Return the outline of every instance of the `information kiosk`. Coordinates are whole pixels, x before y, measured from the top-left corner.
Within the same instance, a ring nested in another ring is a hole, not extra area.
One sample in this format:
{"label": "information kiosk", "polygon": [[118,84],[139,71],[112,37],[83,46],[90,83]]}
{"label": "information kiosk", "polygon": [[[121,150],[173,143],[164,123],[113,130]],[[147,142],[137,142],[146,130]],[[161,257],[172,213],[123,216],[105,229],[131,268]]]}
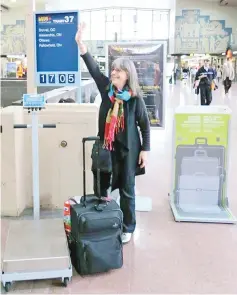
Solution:
{"label": "information kiosk", "polygon": [[72,276],[72,268],[68,246],[63,223],[63,219],[40,219],[39,173],[39,161],[38,138],[38,128],[56,128],[56,124],[38,124],[38,112],[45,108],[45,99],[44,95],[29,95],[27,94],[23,96],[23,108],[28,110],[32,117],[32,125],[22,124],[13,125],[15,129],[24,128],[31,128],[32,132],[32,164],[33,186],[33,206],[34,216],[33,220],[17,220],[11,221],[5,247],[5,252],[3,258],[1,279],[6,291],[9,291],[13,281],[22,281],[44,279],[61,278],[63,285],[67,285]]}

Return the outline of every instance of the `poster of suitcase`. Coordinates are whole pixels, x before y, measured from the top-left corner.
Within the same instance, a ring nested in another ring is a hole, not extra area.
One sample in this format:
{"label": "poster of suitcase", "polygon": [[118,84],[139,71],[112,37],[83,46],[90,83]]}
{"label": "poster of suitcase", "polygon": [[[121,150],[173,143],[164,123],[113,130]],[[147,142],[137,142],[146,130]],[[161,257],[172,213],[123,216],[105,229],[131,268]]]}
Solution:
{"label": "poster of suitcase", "polygon": [[107,49],[107,74],[110,75],[110,71],[112,64],[114,60],[120,57],[126,57],[134,61],[135,66],[137,71],[139,82],[147,109],[151,126],[164,128],[165,116],[164,112],[165,102],[164,88],[165,78],[165,73],[164,62],[166,59],[166,43],[158,42],[154,42],[132,43],[122,42],[124,43],[114,43],[108,44]]}
{"label": "poster of suitcase", "polygon": [[180,107],[176,110],[174,118],[173,147],[173,166],[172,171],[173,175],[171,199],[171,206],[175,216],[182,221],[220,222],[221,221],[229,222],[233,220],[232,216],[228,208],[228,169],[229,145],[229,134],[230,114],[227,108],[221,108],[208,106],[208,109],[201,106],[187,106]]}

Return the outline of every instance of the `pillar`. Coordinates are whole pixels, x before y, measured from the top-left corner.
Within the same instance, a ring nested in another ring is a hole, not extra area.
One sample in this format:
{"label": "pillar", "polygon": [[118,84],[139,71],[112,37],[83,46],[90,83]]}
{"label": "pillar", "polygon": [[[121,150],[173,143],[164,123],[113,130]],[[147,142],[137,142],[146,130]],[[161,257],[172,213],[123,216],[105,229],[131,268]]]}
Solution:
{"label": "pillar", "polygon": [[35,65],[35,41],[34,34],[35,36],[34,27],[34,20],[35,4],[35,0],[27,0],[27,4],[26,25],[26,44],[27,64],[27,93],[32,94],[33,94],[37,93],[37,89],[35,83],[35,70],[36,72]]}

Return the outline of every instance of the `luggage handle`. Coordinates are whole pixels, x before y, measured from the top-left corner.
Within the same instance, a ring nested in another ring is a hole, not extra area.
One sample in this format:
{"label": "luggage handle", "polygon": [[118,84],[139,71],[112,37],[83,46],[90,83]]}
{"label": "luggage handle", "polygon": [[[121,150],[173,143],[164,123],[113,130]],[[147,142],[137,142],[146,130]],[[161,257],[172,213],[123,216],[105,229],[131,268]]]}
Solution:
{"label": "luggage handle", "polygon": [[85,142],[90,141],[96,141],[100,140],[100,137],[98,136],[92,136],[90,137],[86,137],[82,139],[83,144],[85,144]]}
{"label": "luggage handle", "polygon": [[104,210],[107,205],[107,203],[102,204],[104,203],[99,203],[99,204],[94,206],[95,210],[101,212]]}
{"label": "luggage handle", "polygon": [[69,198],[69,201],[71,201],[75,203],[75,204],[79,204],[78,203],[74,198]]}
{"label": "luggage handle", "polygon": [[206,174],[202,172],[197,172],[193,174],[196,176],[206,176]]}
{"label": "luggage handle", "polygon": [[206,138],[199,137],[195,139],[195,144],[197,144],[200,145],[198,144],[207,145],[207,138]]}
{"label": "luggage handle", "polygon": [[204,150],[195,150],[194,154],[196,158],[197,157],[206,157],[207,155],[206,151]]}
{"label": "luggage handle", "polygon": [[102,197],[99,199],[99,203],[93,207],[96,209],[94,210],[102,212],[106,207],[108,204],[112,199],[109,197]]}
{"label": "luggage handle", "polygon": [[99,159],[100,146],[99,141],[100,143],[100,137],[98,136],[93,136],[89,137],[86,137],[82,139],[83,147],[83,204],[85,208],[86,206],[86,175],[85,158],[85,143],[88,141],[93,141],[97,142],[98,153],[97,156],[97,168],[98,166],[97,173],[97,191],[99,199],[101,199],[100,179]]}

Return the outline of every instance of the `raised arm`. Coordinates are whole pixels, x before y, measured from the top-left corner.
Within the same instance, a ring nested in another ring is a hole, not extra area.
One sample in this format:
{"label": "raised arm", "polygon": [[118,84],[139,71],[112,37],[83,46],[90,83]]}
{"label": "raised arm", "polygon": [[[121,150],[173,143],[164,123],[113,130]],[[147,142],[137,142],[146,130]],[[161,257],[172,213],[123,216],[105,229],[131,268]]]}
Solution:
{"label": "raised arm", "polygon": [[142,97],[138,97],[137,99],[136,108],[136,117],[138,125],[140,128],[141,133],[142,137],[142,150],[145,151],[150,151],[150,124],[147,111],[145,104],[145,103]]}
{"label": "raised arm", "polygon": [[87,48],[83,41],[83,34],[85,29],[85,25],[84,23],[79,25],[78,30],[76,34],[75,39],[77,43],[80,50],[81,56],[83,59],[87,67],[89,72],[94,80],[101,94],[105,91],[109,83],[109,78],[104,75],[100,70],[98,65],[91,55],[87,50]]}

